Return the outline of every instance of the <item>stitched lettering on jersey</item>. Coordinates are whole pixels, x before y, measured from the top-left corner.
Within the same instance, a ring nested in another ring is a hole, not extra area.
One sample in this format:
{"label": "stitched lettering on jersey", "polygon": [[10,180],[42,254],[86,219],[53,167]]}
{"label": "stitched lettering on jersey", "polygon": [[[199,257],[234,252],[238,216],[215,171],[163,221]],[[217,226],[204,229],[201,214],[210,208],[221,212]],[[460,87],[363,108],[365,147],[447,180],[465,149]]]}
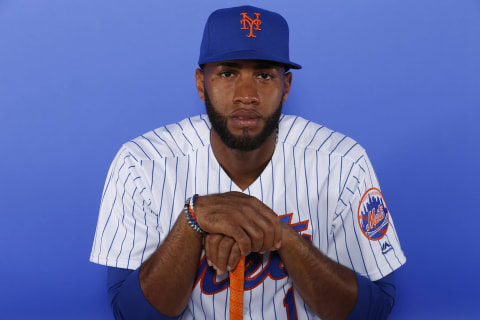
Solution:
{"label": "stitched lettering on jersey", "polygon": [[[274,280],[279,280],[288,276],[278,253],[274,251],[269,253],[268,261],[262,269],[263,256],[258,253],[252,253],[245,258],[245,280],[244,291],[252,290],[263,282],[268,277]],[[203,293],[209,295],[215,294],[224,290],[230,285],[229,278],[225,276],[225,279],[218,281],[216,272],[212,267],[208,267],[205,257],[203,257],[195,277],[195,287],[200,281],[200,287]],[[292,224],[291,223],[293,212],[279,217],[282,221],[288,224],[299,233],[308,229],[308,220]],[[307,234],[302,234],[303,238],[311,242],[311,235]]]}
{"label": "stitched lettering on jersey", "polygon": [[378,188],[371,188],[366,191],[361,200],[358,209],[358,223],[363,234],[369,239],[375,241],[382,239],[385,235],[388,229],[389,223],[389,214],[384,197]]}

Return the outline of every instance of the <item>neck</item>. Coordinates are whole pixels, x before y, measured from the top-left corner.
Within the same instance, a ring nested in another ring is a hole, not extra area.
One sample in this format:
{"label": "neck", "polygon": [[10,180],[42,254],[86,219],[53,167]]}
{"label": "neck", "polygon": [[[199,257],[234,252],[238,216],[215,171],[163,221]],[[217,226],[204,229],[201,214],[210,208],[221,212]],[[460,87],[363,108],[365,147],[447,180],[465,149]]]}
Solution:
{"label": "neck", "polygon": [[216,159],[235,184],[243,190],[247,188],[258,178],[265,168],[270,160],[275,150],[276,140],[276,132],[272,133],[260,147],[251,151],[242,151],[228,148],[222,141],[214,129],[210,131],[211,147]]}

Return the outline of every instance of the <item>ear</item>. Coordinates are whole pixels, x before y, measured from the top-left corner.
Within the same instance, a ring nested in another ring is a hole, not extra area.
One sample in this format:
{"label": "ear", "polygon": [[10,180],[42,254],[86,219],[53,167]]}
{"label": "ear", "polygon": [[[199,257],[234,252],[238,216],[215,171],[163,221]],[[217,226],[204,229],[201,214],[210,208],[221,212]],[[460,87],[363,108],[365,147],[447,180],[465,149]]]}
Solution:
{"label": "ear", "polygon": [[289,94],[292,81],[292,74],[293,73],[289,72],[284,75],[284,89],[282,99],[282,104],[284,104],[286,102],[288,95]]}
{"label": "ear", "polygon": [[205,97],[204,90],[205,90],[204,83],[204,74],[203,70],[199,69],[196,69],[195,75],[196,87],[199,94],[201,100],[204,101],[205,101]]}

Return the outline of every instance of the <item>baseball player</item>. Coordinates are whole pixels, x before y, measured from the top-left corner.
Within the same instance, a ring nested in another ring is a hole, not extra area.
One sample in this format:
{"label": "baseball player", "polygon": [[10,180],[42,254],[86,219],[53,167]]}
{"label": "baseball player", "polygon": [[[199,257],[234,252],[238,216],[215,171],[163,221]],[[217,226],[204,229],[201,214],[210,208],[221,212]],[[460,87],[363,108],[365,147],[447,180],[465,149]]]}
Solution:
{"label": "baseball player", "polygon": [[155,129],[124,144],[116,155],[107,175],[90,261],[108,266],[109,295],[115,318],[140,319],[228,319],[232,292],[229,276],[241,259],[245,266],[243,285],[243,319],[380,319],[387,318],[393,305],[395,294],[394,273],[406,260],[399,243],[394,224],[368,156],[360,145],[349,137],[297,116],[283,115],[281,109],[289,94],[292,81],[291,69],[301,69],[300,65],[289,60],[288,24],[279,14],[251,6],[220,9],[211,14],[206,24],[200,51],[199,68],[195,73],[197,89],[206,106],[206,113]]}

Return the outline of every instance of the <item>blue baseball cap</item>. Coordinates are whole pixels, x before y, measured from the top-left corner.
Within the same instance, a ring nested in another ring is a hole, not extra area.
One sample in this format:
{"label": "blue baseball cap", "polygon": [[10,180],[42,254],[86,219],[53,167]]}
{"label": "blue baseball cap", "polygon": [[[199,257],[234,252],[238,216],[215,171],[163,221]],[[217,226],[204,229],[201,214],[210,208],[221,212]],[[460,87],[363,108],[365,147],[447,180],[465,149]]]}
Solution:
{"label": "blue baseball cap", "polygon": [[259,8],[251,6],[241,6],[216,10],[209,17],[205,25],[198,64],[202,66],[207,63],[232,60],[264,60],[273,61],[284,65],[288,68],[297,69],[301,69],[300,65],[290,61],[289,54],[289,29],[286,20],[279,14]]}

